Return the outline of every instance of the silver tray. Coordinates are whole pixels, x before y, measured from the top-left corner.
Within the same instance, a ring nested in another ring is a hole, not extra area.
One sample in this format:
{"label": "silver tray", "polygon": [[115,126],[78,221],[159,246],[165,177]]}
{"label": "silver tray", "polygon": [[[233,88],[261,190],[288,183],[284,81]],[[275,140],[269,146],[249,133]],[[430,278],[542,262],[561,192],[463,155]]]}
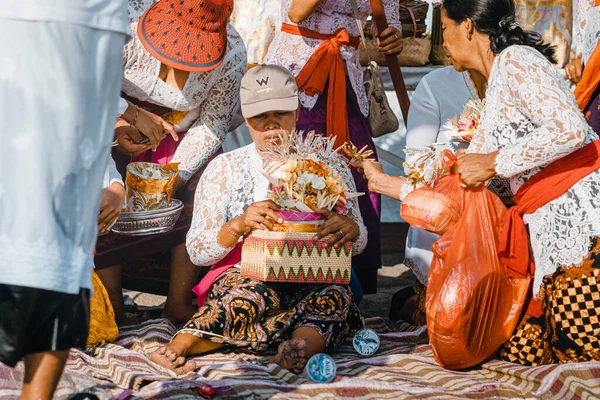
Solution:
{"label": "silver tray", "polygon": [[122,212],[112,230],[112,232],[122,235],[133,236],[140,236],[156,234],[167,232],[173,229],[176,223],[179,218],[183,208],[183,203],[177,199],[171,199],[168,207],[163,209],[140,212]]}

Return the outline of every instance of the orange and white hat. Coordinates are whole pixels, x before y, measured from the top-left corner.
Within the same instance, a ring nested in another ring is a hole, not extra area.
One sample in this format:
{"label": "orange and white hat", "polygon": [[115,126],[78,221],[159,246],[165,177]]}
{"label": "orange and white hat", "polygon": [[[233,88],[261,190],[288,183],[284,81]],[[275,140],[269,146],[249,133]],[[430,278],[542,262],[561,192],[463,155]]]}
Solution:
{"label": "orange and white hat", "polygon": [[163,63],[177,69],[192,72],[207,72],[219,66],[223,61],[227,46],[227,26],[233,7],[233,0],[159,0],[148,8],[141,17],[138,23],[138,36],[145,49]]}

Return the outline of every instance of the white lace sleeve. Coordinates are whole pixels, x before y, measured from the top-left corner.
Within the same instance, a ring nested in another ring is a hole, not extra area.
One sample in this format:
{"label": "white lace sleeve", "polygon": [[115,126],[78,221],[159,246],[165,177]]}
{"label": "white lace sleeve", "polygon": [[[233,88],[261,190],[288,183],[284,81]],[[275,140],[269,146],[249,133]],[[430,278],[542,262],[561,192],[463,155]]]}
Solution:
{"label": "white lace sleeve", "polygon": [[[361,215],[357,197],[348,201],[345,214],[356,222],[359,228],[359,235],[356,239],[353,245],[353,255],[357,255],[362,253],[367,245],[368,237],[368,232]],[[347,187],[349,192],[356,192],[356,186],[353,177],[348,169],[341,170],[338,170]]]}
{"label": "white lace sleeve", "polygon": [[399,2],[395,0],[383,0],[384,11],[388,21],[389,25],[396,28],[402,32],[402,29],[400,21]]}
{"label": "white lace sleeve", "polygon": [[574,151],[583,144],[587,134],[588,125],[577,107],[574,96],[560,79],[554,67],[537,51],[519,46],[514,46],[499,56],[499,81],[513,101],[517,110],[533,124],[533,129],[520,135],[514,142],[501,148],[496,159],[496,173],[502,177],[510,177],[537,167],[542,167]]}
{"label": "white lace sleeve", "polygon": [[[479,127],[474,134],[472,139],[467,149],[467,153],[482,153],[484,148],[485,138],[483,128]],[[480,117],[480,121],[482,120]]]}
{"label": "white lace sleeve", "polygon": [[191,226],[186,238],[186,246],[192,262],[199,266],[212,266],[226,256],[232,250],[219,245],[218,238],[220,229],[227,221],[227,206],[230,199],[227,182],[232,174],[224,157],[220,156],[211,162],[207,167],[200,180],[195,193],[194,210]]}
{"label": "white lace sleeve", "polygon": [[247,64],[245,55],[240,62],[238,57],[234,57],[227,61],[230,65],[223,69],[228,72],[222,76],[211,89],[205,101],[202,105],[199,117],[189,130],[176,151],[172,162],[180,162],[179,169],[179,176],[186,181],[207,162],[210,157],[219,149],[232,124],[233,119],[239,106],[239,92],[241,80],[246,71]]}
{"label": "white lace sleeve", "polygon": [[589,19],[590,12],[594,4],[594,0],[573,0],[573,20],[572,31],[571,52],[576,56],[583,54],[583,49],[585,38],[586,29]]}

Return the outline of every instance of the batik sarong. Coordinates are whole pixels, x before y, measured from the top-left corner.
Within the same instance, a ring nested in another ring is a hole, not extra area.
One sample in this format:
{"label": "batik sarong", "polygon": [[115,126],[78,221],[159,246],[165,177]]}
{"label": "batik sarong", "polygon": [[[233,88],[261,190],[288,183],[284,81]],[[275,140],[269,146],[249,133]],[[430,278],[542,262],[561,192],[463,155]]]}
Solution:
{"label": "batik sarong", "polygon": [[347,337],[350,332],[363,326],[359,311],[352,299],[352,293],[347,285],[316,285],[263,282],[241,276],[239,268],[230,268],[215,281],[208,293],[205,303],[179,333],[191,334],[197,337],[219,343],[223,343],[250,351],[259,352],[266,350],[270,345],[290,339],[294,330],[300,327],[309,327],[315,329],[325,340],[327,352],[331,352]]}

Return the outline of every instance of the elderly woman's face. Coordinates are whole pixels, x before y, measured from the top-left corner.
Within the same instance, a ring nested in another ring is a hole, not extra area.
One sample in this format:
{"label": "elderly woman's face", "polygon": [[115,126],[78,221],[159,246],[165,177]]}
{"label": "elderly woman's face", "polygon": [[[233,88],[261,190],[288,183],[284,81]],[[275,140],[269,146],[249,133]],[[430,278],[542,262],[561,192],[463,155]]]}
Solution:
{"label": "elderly woman's face", "polygon": [[465,21],[458,23],[448,17],[444,8],[442,7],[441,19],[443,34],[444,45],[449,61],[455,68],[459,72],[466,70],[474,50],[472,41],[468,37],[468,32]]}
{"label": "elderly woman's face", "polygon": [[263,147],[279,140],[279,136],[283,133],[288,133],[295,129],[299,110],[293,111],[271,111],[260,114],[245,120],[249,129],[252,140],[259,147]]}

